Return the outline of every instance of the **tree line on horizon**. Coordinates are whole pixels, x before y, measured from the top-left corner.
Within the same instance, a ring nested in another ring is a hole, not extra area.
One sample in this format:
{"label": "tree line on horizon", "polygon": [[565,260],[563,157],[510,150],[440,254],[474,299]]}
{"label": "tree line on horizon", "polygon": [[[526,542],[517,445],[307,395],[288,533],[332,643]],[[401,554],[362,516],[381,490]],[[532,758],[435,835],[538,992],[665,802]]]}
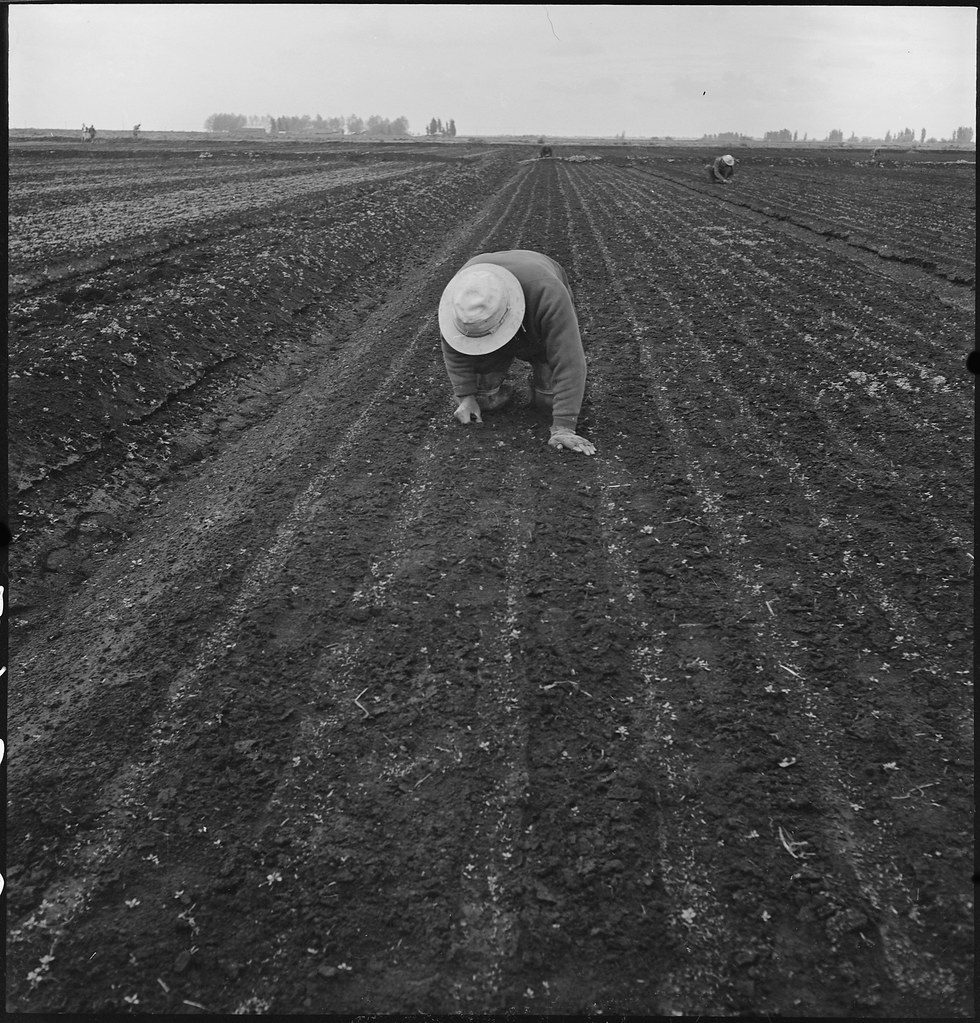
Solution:
{"label": "tree line on horizon", "polygon": [[[784,129],[764,132],[763,141],[787,143],[824,141],[833,144],[843,144],[845,140],[844,133],[841,129],[832,129],[824,140],[810,139],[805,132],[801,141],[797,132]],[[858,137],[853,131],[846,141],[852,143],[868,143],[906,145],[916,145],[916,132],[907,126],[903,131],[893,133],[889,129],[883,138]],[[973,141],[974,128],[962,126],[956,128],[949,138],[926,137],[927,133],[925,127],[920,130],[918,144],[931,143],[950,143],[967,144]],[[702,135],[702,141],[732,142],[749,141],[752,137],[733,132],[725,132],[715,135]]]}
{"label": "tree line on horizon", "polygon": [[449,137],[456,137],[456,127],[454,119],[449,119],[448,123],[444,126],[441,119],[433,117],[426,127],[426,135],[432,136],[441,135]]}
{"label": "tree line on horizon", "polygon": [[260,128],[276,132],[316,130],[345,134],[366,134],[386,136],[404,135],[408,133],[409,122],[403,115],[392,120],[373,114],[365,120],[358,115],[323,117],[317,114],[314,118],[307,114],[296,116],[249,115],[228,113],[213,113],[207,117],[204,124],[205,130],[211,132],[240,130],[247,128]]}
{"label": "tree line on horizon", "polygon": [[[392,120],[373,114],[365,120],[358,115],[323,117],[319,115],[284,116],[213,113],[205,121],[205,130],[211,132],[240,130],[246,128],[259,128],[280,132],[297,132],[314,129],[342,134],[365,134],[383,136],[396,136],[408,134],[409,122],[403,115]],[[960,125],[946,138],[926,137],[926,129],[921,127],[917,141],[915,131],[909,127],[893,134],[889,128],[883,137],[859,137],[852,131],[846,141],[850,143],[909,145],[929,143],[970,144],[974,138],[974,128]],[[824,140],[809,139],[806,132],[800,140],[797,132],[785,128],[764,132],[763,141],[787,143],[823,141],[832,144],[844,144],[845,138],[842,129],[831,129]],[[451,118],[444,124],[440,118],[433,117],[424,129],[427,136],[455,137],[457,133],[455,121]],[[737,143],[755,141],[754,137],[742,133],[730,131],[703,135],[701,141]],[[626,140],[625,131],[614,137]]]}

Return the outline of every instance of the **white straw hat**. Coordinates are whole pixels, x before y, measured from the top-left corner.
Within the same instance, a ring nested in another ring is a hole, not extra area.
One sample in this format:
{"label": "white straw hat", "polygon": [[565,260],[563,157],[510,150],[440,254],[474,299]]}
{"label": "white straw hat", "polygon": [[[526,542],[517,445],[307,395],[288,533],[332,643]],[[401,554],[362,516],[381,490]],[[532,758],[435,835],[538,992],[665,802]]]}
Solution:
{"label": "white straw hat", "polygon": [[483,355],[499,349],[514,337],[521,325],[525,310],[525,297],[518,278],[507,269],[492,263],[479,263],[465,267],[456,274],[444,290],[439,307],[439,323],[442,336],[453,349],[468,355]]}
{"label": "white straw hat", "polygon": [[724,155],[722,158],[722,162],[729,166],[734,166],[735,160],[733,156],[729,155]]}

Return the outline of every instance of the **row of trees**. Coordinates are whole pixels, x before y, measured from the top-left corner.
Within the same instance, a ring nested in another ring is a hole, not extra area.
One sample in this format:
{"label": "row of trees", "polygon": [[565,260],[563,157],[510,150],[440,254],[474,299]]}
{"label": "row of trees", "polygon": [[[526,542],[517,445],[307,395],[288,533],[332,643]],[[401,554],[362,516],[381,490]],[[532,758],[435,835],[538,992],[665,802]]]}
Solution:
{"label": "row of trees", "polygon": [[[885,133],[884,144],[910,145],[916,143],[916,133],[907,126],[903,131],[893,134],[890,130]],[[956,127],[949,139],[941,139],[937,141],[968,144],[973,141],[974,133],[973,127]],[[921,127],[918,140],[919,144],[926,142],[936,142],[937,140],[931,137],[927,139],[926,129]]]}
{"label": "row of trees", "polygon": [[206,131],[224,131],[237,130],[245,127],[248,122],[248,118],[244,115],[240,114],[220,113],[214,113],[207,118],[204,125]]}
{"label": "row of trees", "polygon": [[221,113],[214,113],[205,120],[205,130],[210,132],[239,130],[245,128],[263,128],[275,132],[286,131],[295,132],[307,130],[333,131],[339,134],[367,134],[385,136],[407,135],[409,124],[407,118],[401,116],[391,120],[375,114],[368,117],[366,121],[357,115],[339,116],[323,118],[318,113],[314,118],[309,115],[280,117]]}
{"label": "row of trees", "polygon": [[[764,135],[764,141],[771,142],[797,142],[797,132],[790,132],[787,128],[775,131],[767,131]],[[806,135],[804,135],[804,141],[806,141]]]}
{"label": "row of trees", "polygon": [[[846,141],[853,143],[884,142],[884,144],[907,145],[916,145],[916,132],[907,126],[903,131],[893,134],[890,130],[886,132],[883,140],[874,138],[859,138],[853,131]],[[920,130],[917,144],[941,142],[970,143],[973,139],[973,129],[968,127],[958,127],[949,139],[928,138],[925,127]],[[767,131],[764,135],[764,142],[798,142],[798,133],[784,128],[776,131]],[[828,134],[826,142],[842,144],[845,140],[843,130],[833,129]],[[805,132],[802,141],[809,141]]]}
{"label": "row of trees", "polygon": [[426,135],[433,136],[439,135],[449,137],[456,137],[456,126],[453,119],[449,119],[448,123],[444,126],[442,120],[434,117],[426,127]]}
{"label": "row of trees", "polygon": [[[408,134],[409,121],[403,116],[390,120],[375,114],[365,120],[355,115],[322,118],[319,114],[312,118],[308,115],[279,117],[222,113],[210,114],[205,123],[205,130],[211,132],[240,130],[245,127],[294,132],[315,129],[350,134],[365,134],[383,136],[395,136]],[[879,143],[901,145],[912,145],[916,143],[916,131],[907,127],[902,131],[895,133],[887,131],[883,140],[874,138],[859,138],[852,132],[847,141],[853,143]],[[974,128],[961,126],[956,128],[949,139],[926,138],[926,128],[920,128],[918,143],[950,142],[969,145],[974,139]],[[451,117],[444,126],[441,119],[433,117],[424,130],[427,136],[455,137],[457,133],[455,122]],[[797,132],[785,128],[764,133],[764,142],[795,143],[799,141]],[[751,137],[737,132],[723,132],[703,135],[701,140],[720,143],[729,142],[752,141]],[[845,141],[843,130],[833,129],[828,134],[826,142],[841,144]],[[802,141],[807,143],[808,137],[805,132]],[[625,131],[618,137],[625,139]]]}
{"label": "row of trees", "polygon": [[706,134],[702,136],[702,141],[723,142],[729,142],[752,141],[751,137],[737,132],[729,132],[714,134]]}

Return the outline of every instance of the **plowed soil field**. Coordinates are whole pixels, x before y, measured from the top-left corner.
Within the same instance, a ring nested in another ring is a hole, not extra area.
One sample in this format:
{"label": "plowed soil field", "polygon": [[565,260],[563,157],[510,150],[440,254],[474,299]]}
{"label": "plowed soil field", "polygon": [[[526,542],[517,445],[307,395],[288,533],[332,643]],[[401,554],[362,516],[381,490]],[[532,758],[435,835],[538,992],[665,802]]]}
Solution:
{"label": "plowed soil field", "polygon": [[[732,186],[711,186],[696,151],[571,150],[467,145],[225,148],[31,144],[10,147],[9,449],[8,705],[7,1010],[20,1013],[487,1013],[964,1017],[973,1014],[972,792],[973,384],[964,362],[974,343],[975,167],[941,162],[873,168],[835,160],[745,159]],[[473,253],[532,248],[557,258],[571,277],[590,371],[580,431],[598,447],[593,458],[547,447],[548,423],[524,400],[467,428],[454,422],[435,318],[442,287]]]}

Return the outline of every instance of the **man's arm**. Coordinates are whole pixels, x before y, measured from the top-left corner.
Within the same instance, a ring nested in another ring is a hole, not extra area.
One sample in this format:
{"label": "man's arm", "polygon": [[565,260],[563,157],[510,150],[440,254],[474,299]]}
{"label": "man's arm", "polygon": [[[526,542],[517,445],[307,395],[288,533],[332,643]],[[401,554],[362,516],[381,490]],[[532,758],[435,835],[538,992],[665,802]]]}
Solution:
{"label": "man's arm", "polygon": [[535,315],[538,334],[542,339],[548,364],[551,371],[551,384],[553,391],[551,436],[548,445],[592,455],[596,452],[593,444],[575,432],[584,394],[587,370],[585,356],[573,303],[569,291],[557,281],[552,285],[545,286],[535,297]]}
{"label": "man's arm", "polygon": [[477,373],[472,358],[458,352],[442,340],[443,357],[458,406],[454,414],[455,418],[463,424],[469,424],[474,419],[482,423],[481,411],[476,398],[477,389]]}
{"label": "man's arm", "polygon": [[460,400],[466,397],[477,393],[477,374],[473,358],[456,351],[443,340],[441,343],[443,358],[455,397]]}
{"label": "man's arm", "polygon": [[583,400],[586,380],[586,362],[576,315],[570,294],[558,281],[544,285],[537,295],[534,310],[536,332],[542,340],[548,365],[551,371],[551,382],[554,393],[552,410],[553,426],[574,431]]}

